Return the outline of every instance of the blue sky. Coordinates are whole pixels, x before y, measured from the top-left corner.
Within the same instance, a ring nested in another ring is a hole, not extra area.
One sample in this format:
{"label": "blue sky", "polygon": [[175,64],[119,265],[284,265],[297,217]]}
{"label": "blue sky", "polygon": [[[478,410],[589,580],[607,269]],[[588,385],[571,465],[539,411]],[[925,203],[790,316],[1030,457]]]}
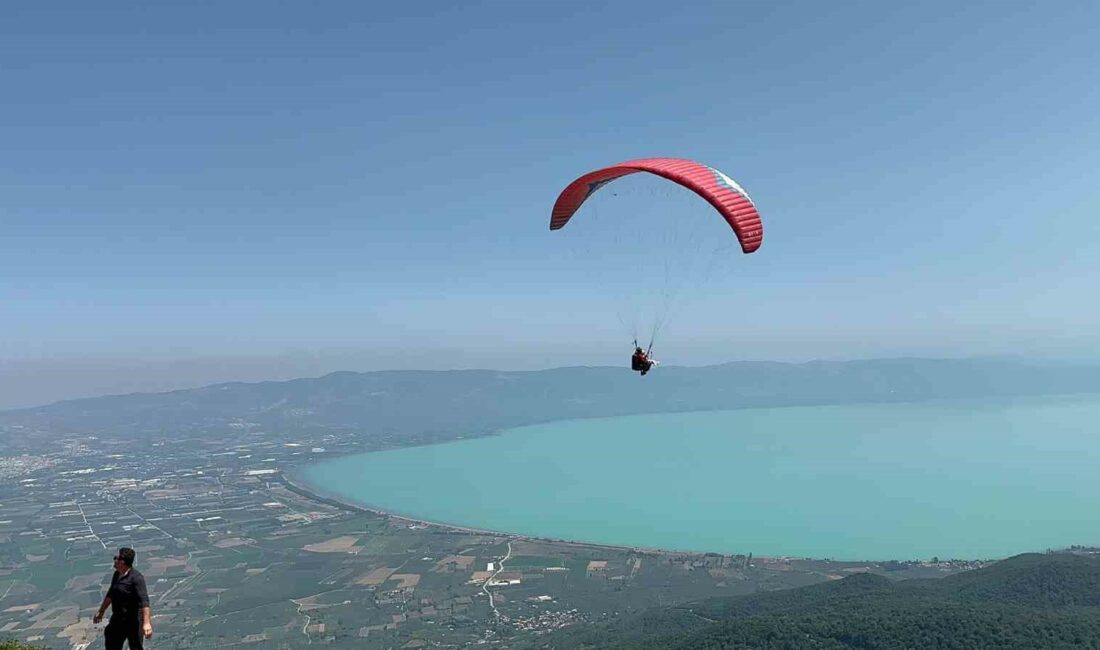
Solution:
{"label": "blue sky", "polygon": [[[561,188],[581,172],[645,155],[689,157],[720,168],[748,188],[764,215],[766,240],[758,254],[730,258],[721,279],[699,286],[660,344],[670,362],[920,355],[1017,354],[1068,357],[1092,355],[1100,342],[1100,263],[1100,7],[1091,2],[766,3],[762,2],[634,3],[572,3],[33,3],[0,9],[0,360],[15,361],[221,359],[209,379],[234,378],[232,358],[305,355],[351,366],[531,367],[619,361],[623,335],[594,258],[615,270],[623,256],[595,248],[583,273],[562,273],[562,249],[578,242],[546,231],[549,209]],[[623,219],[644,219],[644,195],[623,197]],[[611,196],[601,197],[600,216],[615,214]]]}

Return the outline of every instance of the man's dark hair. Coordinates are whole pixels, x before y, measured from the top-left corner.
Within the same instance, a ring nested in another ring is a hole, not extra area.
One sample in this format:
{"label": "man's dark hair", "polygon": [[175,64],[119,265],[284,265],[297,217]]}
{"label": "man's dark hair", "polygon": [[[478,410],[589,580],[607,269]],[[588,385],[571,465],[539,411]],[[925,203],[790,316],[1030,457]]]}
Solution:
{"label": "man's dark hair", "polygon": [[135,559],[135,552],[132,548],[126,547],[121,547],[118,552],[118,559],[125,563],[127,567],[132,567]]}

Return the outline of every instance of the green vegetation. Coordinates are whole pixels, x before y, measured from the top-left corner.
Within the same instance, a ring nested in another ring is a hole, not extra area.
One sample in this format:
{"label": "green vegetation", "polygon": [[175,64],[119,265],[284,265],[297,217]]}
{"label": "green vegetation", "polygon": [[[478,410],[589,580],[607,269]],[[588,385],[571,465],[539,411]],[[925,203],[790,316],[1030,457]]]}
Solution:
{"label": "green vegetation", "polygon": [[538,647],[571,648],[960,648],[989,647],[1012,648],[1065,648],[1100,647],[1100,557],[1066,554],[1021,555],[989,567],[937,580],[893,581],[878,575],[859,574],[834,582],[792,590],[741,597],[715,599],[675,607],[654,609],[592,629],[565,632],[539,640]]}
{"label": "green vegetation", "polygon": [[[114,548],[135,546],[158,614],[156,647],[402,647],[419,640],[438,647],[469,647],[486,640],[495,647],[772,647],[1100,647],[1100,561],[1082,555],[1022,556],[988,569],[936,581],[898,580],[941,576],[982,566],[984,562],[840,562],[799,559],[754,562],[747,556],[637,551],[424,526],[316,497],[286,482],[284,473],[316,457],[316,446],[333,456],[470,435],[542,420],[637,411],[638,402],[654,409],[686,409],[854,399],[881,401],[961,392],[955,378],[968,367],[971,393],[996,395],[1100,386],[1100,368],[1057,376],[981,363],[897,361],[848,364],[739,364],[699,369],[666,369],[642,386],[619,369],[570,369],[540,372],[340,373],[315,380],[232,385],[158,395],[95,399],[0,414],[0,441],[16,450],[0,464],[16,481],[0,481],[0,589],[2,650],[22,650],[25,638],[55,648],[101,643],[87,616],[100,601]],[[477,576],[511,551],[503,569],[521,583],[497,587],[492,610]],[[379,411],[362,395],[382,391],[394,397]],[[830,576],[865,570],[881,575],[861,574],[803,589]],[[120,456],[118,448],[146,451]]]}
{"label": "green vegetation", "polygon": [[509,569],[528,568],[534,568],[557,567],[563,565],[562,559],[557,557],[537,556],[512,556],[506,564]]}
{"label": "green vegetation", "polygon": [[35,646],[27,645],[17,641],[0,639],[0,650],[45,650],[40,646]]}
{"label": "green vegetation", "polygon": [[95,573],[110,576],[110,566],[102,561],[80,560],[67,563],[55,560],[63,555],[62,553],[51,554],[51,559],[30,563],[27,569],[28,581],[42,594],[56,594],[65,591],[67,582],[74,576],[89,573]]}

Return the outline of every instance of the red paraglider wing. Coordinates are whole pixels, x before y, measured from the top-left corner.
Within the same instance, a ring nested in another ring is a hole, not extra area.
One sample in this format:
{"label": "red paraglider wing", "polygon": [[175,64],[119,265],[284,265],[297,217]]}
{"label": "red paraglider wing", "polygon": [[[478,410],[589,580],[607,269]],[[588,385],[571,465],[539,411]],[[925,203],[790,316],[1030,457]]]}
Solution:
{"label": "red paraglider wing", "polygon": [[653,158],[629,161],[591,172],[575,180],[562,191],[553,208],[549,229],[554,230],[562,228],[589,197],[602,186],[620,177],[639,172],[647,172],[660,176],[690,189],[709,202],[722,216],[732,228],[738,239],[744,253],[751,253],[758,249],[762,241],[762,223],[753,201],[739,185],[720,171],[689,160],[669,158]]}

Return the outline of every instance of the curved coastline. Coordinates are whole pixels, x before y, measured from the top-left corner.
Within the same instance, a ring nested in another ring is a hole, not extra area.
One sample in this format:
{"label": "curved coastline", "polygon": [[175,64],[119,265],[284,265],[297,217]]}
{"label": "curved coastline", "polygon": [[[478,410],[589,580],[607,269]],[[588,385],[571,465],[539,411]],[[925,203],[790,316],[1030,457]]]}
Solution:
{"label": "curved coastline", "polygon": [[[1046,548],[1063,548],[1079,539],[1076,532],[1068,529],[1046,539],[1023,536],[1011,547],[1001,544],[973,544],[967,549],[957,546],[952,550],[932,548],[927,553],[913,545],[909,548],[879,549],[865,548],[850,555],[842,550],[822,547],[815,553],[812,547],[782,549],[750,542],[747,549],[741,543],[731,547],[720,540],[718,545],[707,544],[705,539],[693,540],[704,543],[687,547],[679,546],[677,539],[653,539],[657,544],[633,544],[630,539],[605,538],[601,541],[588,541],[574,529],[569,537],[559,537],[543,526],[525,527],[520,531],[467,524],[438,518],[430,513],[414,514],[402,512],[399,507],[381,506],[360,500],[354,492],[336,492],[326,489],[323,474],[310,473],[309,469],[320,463],[405,448],[401,446],[396,448],[361,451],[329,456],[323,460],[299,464],[283,469],[287,484],[310,498],[343,508],[402,522],[473,534],[491,535],[512,539],[523,539],[583,547],[604,548],[626,551],[677,554],[695,554],[720,553],[728,555],[747,554],[750,549],[756,557],[783,558],[813,561],[822,560],[853,562],[919,561],[923,558],[936,556],[964,560],[992,560],[1007,557],[1020,552],[1036,551]],[[1014,407],[1031,400],[980,399],[965,400],[927,400],[909,403],[913,406],[965,403],[994,406],[1004,403]],[[1045,402],[1075,402],[1084,397],[1092,398],[1085,403],[1095,401],[1096,395],[1069,394],[1071,395],[1037,396],[1039,405]],[[490,432],[475,438],[488,438],[515,431],[545,426],[549,423],[537,423]],[[559,421],[563,423],[599,420],[622,420],[622,416],[589,418],[572,418]],[[739,414],[745,411],[787,411],[787,408],[733,409]],[[420,446],[433,447],[467,441],[460,439],[453,439]],[[666,414],[678,416],[711,413],[711,411],[683,413],[679,412]],[[897,405],[868,404],[873,408],[893,407]],[[852,405],[829,405],[844,409]],[[977,439],[974,443],[980,447],[983,443]],[[653,414],[638,414],[649,418]],[[486,493],[482,498],[492,498]],[[506,520],[497,523],[507,525]],[[883,549],[887,553],[876,553]]]}
{"label": "curved coastline", "polygon": [[[288,489],[306,498],[338,508],[362,514],[370,514],[394,522],[442,529],[450,532],[501,537],[513,541],[519,540],[561,545],[579,548],[602,549],[643,554],[680,555],[704,555],[711,554],[732,555],[727,552],[709,551],[608,543],[554,537],[481,528],[411,516],[376,506],[368,505],[328,491],[313,484],[302,473],[303,466],[297,466],[280,472],[278,479]],[[845,564],[880,564],[886,562],[920,562],[920,558],[863,559],[818,557],[794,555],[776,555],[752,552],[751,556],[764,560],[793,560],[811,562],[835,562]],[[948,561],[971,561],[986,562],[1002,560],[1006,556],[983,558],[953,558]],[[347,454],[333,458],[343,458],[359,454]]]}
{"label": "curved coastline", "polygon": [[279,479],[289,489],[307,498],[336,507],[361,513],[367,513],[386,518],[409,522],[461,532],[518,538],[531,538],[530,536],[505,532],[459,525],[450,523],[427,520],[405,515],[355,501],[346,497],[329,492],[312,484],[301,472],[301,467],[295,467],[280,474]]}
{"label": "curved coastline", "polygon": [[[579,547],[640,553],[659,554],[703,555],[718,552],[696,550],[663,548],[634,545],[604,543],[494,530],[420,518],[361,503],[316,487],[303,475],[299,466],[284,471],[277,477],[287,488],[304,497],[336,507],[360,513],[372,514],[389,520],[439,528],[458,533],[463,533],[498,536],[513,540],[525,540]],[[790,559],[812,561],[830,561],[829,559],[786,555],[775,556],[754,553],[753,556],[763,559]],[[837,560],[841,562],[879,562],[870,560]],[[344,457],[358,454],[349,454]]]}

